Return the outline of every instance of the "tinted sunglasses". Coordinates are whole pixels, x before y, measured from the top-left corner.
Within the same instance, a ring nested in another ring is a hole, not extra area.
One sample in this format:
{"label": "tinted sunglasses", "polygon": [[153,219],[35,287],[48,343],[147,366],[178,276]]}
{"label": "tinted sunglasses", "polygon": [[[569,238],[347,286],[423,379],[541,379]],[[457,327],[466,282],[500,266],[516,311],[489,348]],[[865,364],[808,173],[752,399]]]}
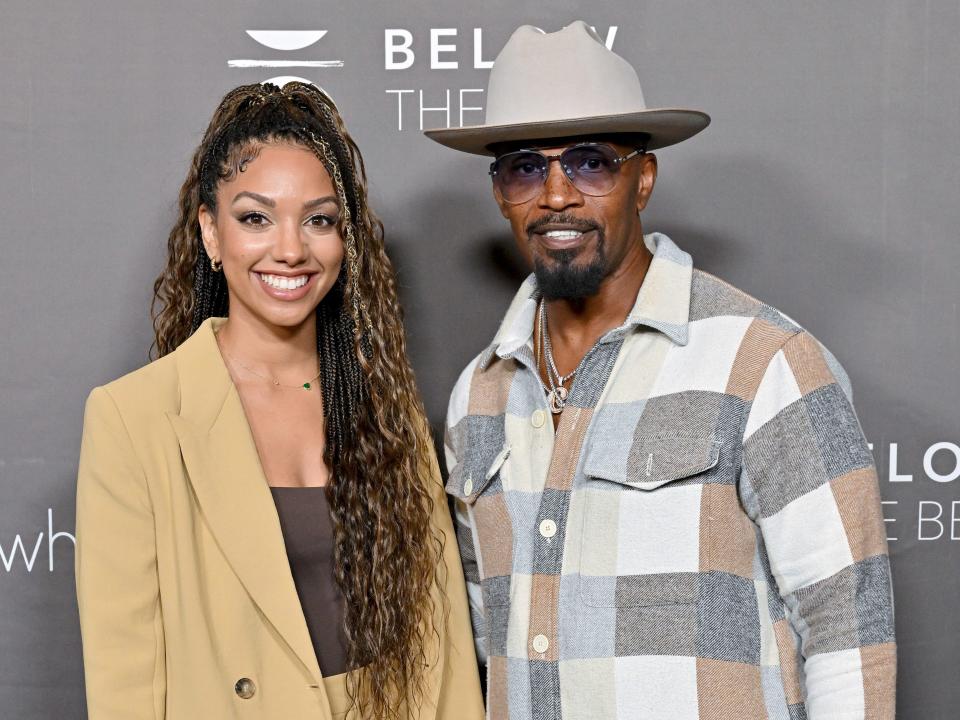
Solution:
{"label": "tinted sunglasses", "polygon": [[503,154],[490,165],[489,173],[504,200],[512,205],[529,201],[539,193],[549,173],[549,163],[558,160],[566,176],[577,190],[586,195],[595,196],[607,195],[613,190],[621,165],[631,158],[644,153],[645,148],[638,148],[625,155],[621,155],[611,146],[605,143],[582,143],[567,148],[558,155],[547,155],[536,150],[526,149]]}

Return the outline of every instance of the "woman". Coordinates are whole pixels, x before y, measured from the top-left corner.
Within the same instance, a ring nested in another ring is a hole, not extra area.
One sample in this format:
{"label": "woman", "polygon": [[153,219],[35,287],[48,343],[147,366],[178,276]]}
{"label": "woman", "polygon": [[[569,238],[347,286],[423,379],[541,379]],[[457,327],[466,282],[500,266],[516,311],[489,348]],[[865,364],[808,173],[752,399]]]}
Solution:
{"label": "woman", "polygon": [[391,266],[383,247],[382,226],[368,207],[363,162],[332,101],[314,85],[242,86],[223,98],[196,153],[179,197],[180,216],[169,237],[167,267],[155,283],[154,323],[159,360],[91,392],[86,407],[77,494],[77,583],[90,719],[107,718],[480,718],[483,713],[461,570],[427,425],[407,358]]}

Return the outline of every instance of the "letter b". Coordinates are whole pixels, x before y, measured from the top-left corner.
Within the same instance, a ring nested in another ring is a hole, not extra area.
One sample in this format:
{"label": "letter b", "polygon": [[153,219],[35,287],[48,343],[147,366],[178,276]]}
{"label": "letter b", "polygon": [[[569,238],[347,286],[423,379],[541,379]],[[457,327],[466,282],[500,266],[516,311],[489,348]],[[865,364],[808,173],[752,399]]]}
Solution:
{"label": "letter b", "polygon": [[[385,53],[385,69],[407,69],[413,65],[415,57],[411,47],[413,39],[412,34],[406,29],[385,29],[384,49]],[[395,60],[398,54],[402,54],[404,59],[399,61]]]}

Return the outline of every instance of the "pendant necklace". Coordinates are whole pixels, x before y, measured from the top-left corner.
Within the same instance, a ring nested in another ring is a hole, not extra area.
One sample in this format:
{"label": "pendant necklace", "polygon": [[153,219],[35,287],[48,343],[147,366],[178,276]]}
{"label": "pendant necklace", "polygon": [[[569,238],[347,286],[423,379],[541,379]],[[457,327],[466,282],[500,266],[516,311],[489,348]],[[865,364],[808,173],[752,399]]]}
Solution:
{"label": "pendant necklace", "polygon": [[298,385],[291,385],[280,382],[279,378],[267,376],[249,367],[225,351],[223,352],[233,361],[249,372],[263,379],[270,381],[274,386],[295,389],[304,389],[309,391],[313,386],[314,381],[318,379],[323,369],[318,370],[317,374],[305,382]]}
{"label": "pendant necklace", "polygon": [[[577,368],[566,375],[561,375],[558,370],[553,357],[552,348],[546,321],[546,303],[541,299],[538,316],[538,332],[540,339],[540,346],[543,350],[546,360],[547,377],[549,386],[548,399],[550,409],[552,414],[561,414],[568,398],[568,391],[563,385],[575,376]],[[539,369],[539,353],[537,353],[537,364]]]}

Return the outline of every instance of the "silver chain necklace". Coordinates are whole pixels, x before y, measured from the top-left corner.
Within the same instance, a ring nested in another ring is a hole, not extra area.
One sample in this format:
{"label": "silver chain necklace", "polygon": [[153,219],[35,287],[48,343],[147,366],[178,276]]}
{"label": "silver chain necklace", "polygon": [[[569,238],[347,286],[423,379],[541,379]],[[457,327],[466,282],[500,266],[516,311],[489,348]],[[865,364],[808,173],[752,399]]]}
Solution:
{"label": "silver chain necklace", "polygon": [[[547,378],[550,387],[548,397],[551,413],[560,415],[568,398],[568,391],[563,385],[575,376],[577,368],[566,375],[561,375],[556,366],[552,351],[552,347],[546,322],[546,303],[541,299],[538,316],[538,332],[540,339],[540,345],[543,349],[546,359]],[[539,354],[536,362],[539,367]]]}

